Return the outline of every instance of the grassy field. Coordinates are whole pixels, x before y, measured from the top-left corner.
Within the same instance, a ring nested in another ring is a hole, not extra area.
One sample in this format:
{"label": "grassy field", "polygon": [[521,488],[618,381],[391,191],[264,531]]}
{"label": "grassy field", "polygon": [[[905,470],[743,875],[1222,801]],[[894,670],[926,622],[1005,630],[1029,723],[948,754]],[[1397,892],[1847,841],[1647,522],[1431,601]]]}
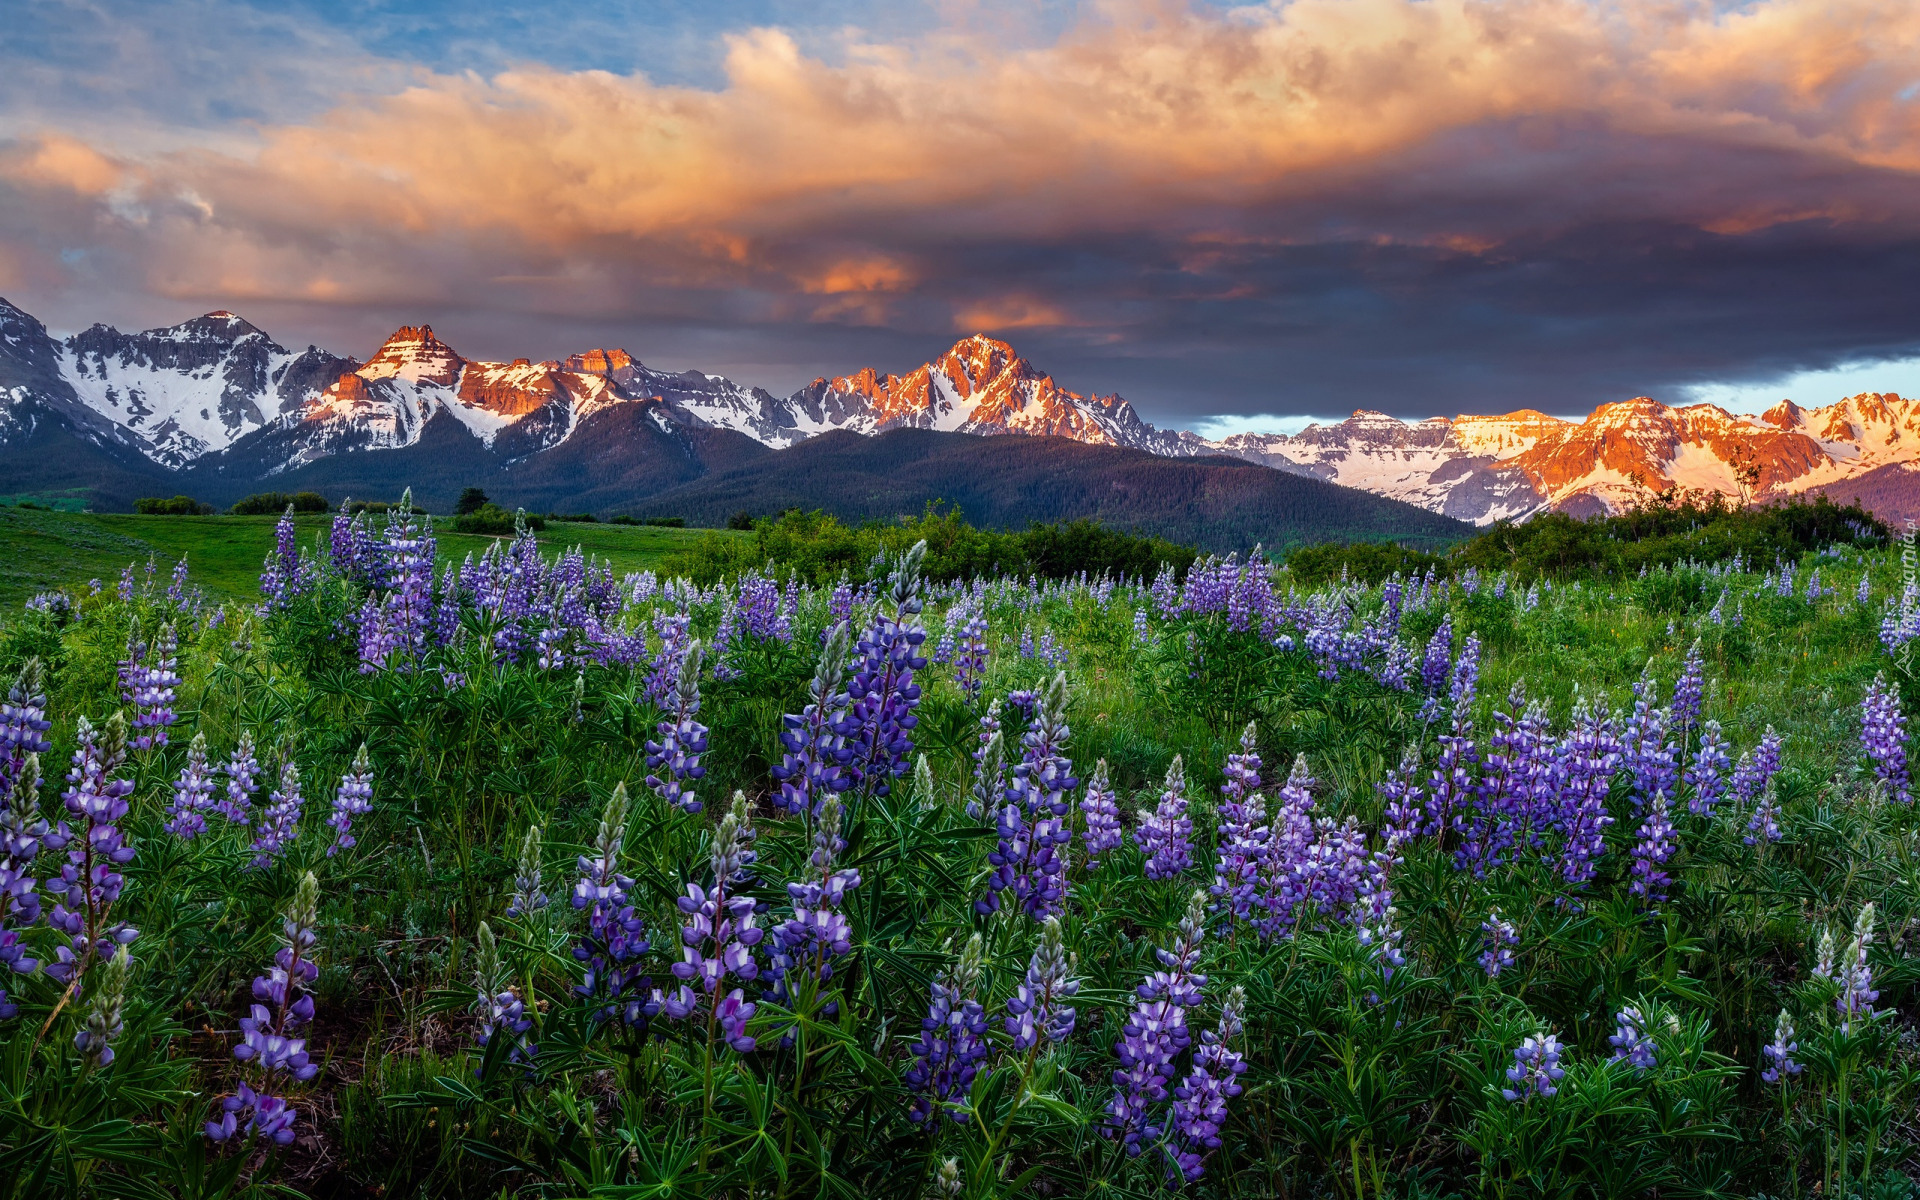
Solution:
{"label": "grassy field", "polygon": [[[272,545],[277,516],[223,516],[195,517],[76,513],[0,507],[0,605],[13,608],[35,592],[52,587],[82,584],[93,577],[110,582],[127,563],[154,557],[163,575],[183,556],[188,559],[193,580],[217,598],[256,597],[262,559]],[[574,545],[613,564],[616,575],[660,567],[669,555],[690,549],[712,530],[553,523],[538,538],[548,551]],[[440,559],[454,561],[482,552],[493,537],[452,533],[449,529],[436,531]],[[308,545],[328,527],[332,517],[312,514],[298,519],[302,545]]]}

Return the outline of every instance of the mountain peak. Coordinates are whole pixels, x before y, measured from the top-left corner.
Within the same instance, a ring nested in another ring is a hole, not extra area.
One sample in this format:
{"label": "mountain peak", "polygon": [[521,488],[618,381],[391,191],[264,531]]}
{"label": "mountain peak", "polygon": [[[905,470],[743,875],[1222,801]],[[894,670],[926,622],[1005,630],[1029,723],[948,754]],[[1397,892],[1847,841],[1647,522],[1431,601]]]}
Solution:
{"label": "mountain peak", "polygon": [[378,352],[360,369],[359,374],[366,379],[401,378],[412,382],[433,383],[450,386],[456,381],[465,362],[452,348],[435,336],[431,325],[402,326],[383,343]]}

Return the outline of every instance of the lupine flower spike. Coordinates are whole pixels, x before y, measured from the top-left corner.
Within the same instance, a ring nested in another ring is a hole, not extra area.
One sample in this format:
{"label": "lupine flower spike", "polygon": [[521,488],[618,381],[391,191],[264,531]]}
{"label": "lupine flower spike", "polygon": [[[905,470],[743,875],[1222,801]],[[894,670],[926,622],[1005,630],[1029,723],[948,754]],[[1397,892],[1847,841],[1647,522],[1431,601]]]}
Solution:
{"label": "lupine flower spike", "polygon": [[1025,977],[1007,1003],[1008,1014],[1004,1024],[1016,1050],[1034,1049],[1044,1044],[1064,1042],[1071,1034],[1076,1020],[1076,1010],[1063,1004],[1063,1000],[1078,993],[1079,981],[1070,977],[1078,958],[1072,958],[1065,952],[1061,926],[1057,916],[1048,916],[1043,923],[1040,941],[1033,953]]}
{"label": "lupine flower spike", "polygon": [[476,989],[474,1009],[480,1020],[475,1043],[485,1049],[495,1035],[504,1035],[512,1040],[509,1062],[522,1063],[530,1059],[536,1050],[525,1034],[533,1027],[518,989],[509,982],[506,968],[500,957],[492,929],[483,921],[477,931],[474,984]]}
{"label": "lupine flower spike", "polygon": [[1566,1075],[1561,1065],[1562,1047],[1557,1038],[1551,1034],[1528,1036],[1513,1053],[1515,1062],[1507,1071],[1507,1078],[1512,1087],[1502,1089],[1502,1096],[1510,1102],[1528,1102],[1534,1097],[1549,1098],[1557,1093],[1557,1083]]}
{"label": "lupine flower spike", "polygon": [[928,1125],[934,1113],[943,1112],[956,1123],[966,1123],[972,1115],[967,1099],[988,1052],[985,1011],[974,995],[984,966],[984,945],[980,933],[973,934],[956,962],[934,981],[929,1015],[922,1019],[920,1036],[910,1049],[913,1059],[904,1080],[915,1097],[907,1115],[915,1124]]}
{"label": "lupine flower spike", "polygon": [[318,884],[313,872],[304,873],[282,923],[283,943],[268,974],[254,977],[252,989],[255,1000],[249,1016],[241,1019],[242,1040],[232,1053],[251,1070],[252,1080],[241,1084],[236,1095],[222,1102],[220,1119],[206,1123],[206,1135],[217,1143],[238,1136],[260,1136],[283,1146],[292,1143],[297,1112],[278,1091],[290,1083],[310,1081],[320,1068],[309,1060],[304,1039],[292,1036],[295,1030],[311,1021],[314,1011],[313,998],[305,991],[319,975],[310,953],[316,939]]}
{"label": "lupine flower spike", "polygon": [[1786,1078],[1799,1074],[1803,1068],[1793,1057],[1799,1048],[1795,1038],[1796,1031],[1786,1010],[1782,1009],[1778,1015],[1773,1040],[1762,1048],[1766,1064],[1761,1073],[1762,1081],[1769,1084],[1783,1083]]}
{"label": "lupine flower spike", "polygon": [[164,827],[181,840],[192,840],[206,829],[206,812],[214,807],[211,797],[214,787],[211,767],[208,760],[204,732],[197,732],[190,744],[187,763],[175,785],[173,799],[167,810],[170,817]]}
{"label": "lupine flower spike", "polygon": [[1656,1051],[1648,1026],[1639,1009],[1630,1006],[1621,1008],[1616,1016],[1617,1030],[1608,1040],[1614,1048],[1613,1060],[1624,1060],[1636,1071],[1648,1070],[1657,1065]]}
{"label": "lupine flower spike", "polygon": [[1097,869],[1103,856],[1120,848],[1124,837],[1115,795],[1109,783],[1107,762],[1100,758],[1087,785],[1081,807],[1085,818],[1084,845],[1089,870]]}
{"label": "lupine flower spike", "polygon": [[1191,865],[1190,841],[1192,822],[1187,813],[1184,769],[1181,757],[1176,755],[1166,774],[1160,799],[1154,810],[1140,810],[1137,838],[1147,858],[1145,873],[1149,881],[1176,878]]}
{"label": "lupine flower spike", "polygon": [[332,812],[327,823],[335,832],[335,838],[326,851],[327,857],[332,857],[340,850],[353,848],[357,843],[352,833],[352,822],[355,817],[371,811],[372,775],[367,747],[363,742],[352,763],[351,770],[343,776],[336,794]]}

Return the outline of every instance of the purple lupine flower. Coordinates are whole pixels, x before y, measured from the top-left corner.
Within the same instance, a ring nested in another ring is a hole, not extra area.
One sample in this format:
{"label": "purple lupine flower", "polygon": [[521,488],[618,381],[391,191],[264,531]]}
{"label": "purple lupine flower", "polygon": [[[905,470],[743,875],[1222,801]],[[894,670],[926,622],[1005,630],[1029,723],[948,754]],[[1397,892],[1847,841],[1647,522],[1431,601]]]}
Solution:
{"label": "purple lupine flower", "polygon": [[1869,573],[1863,573],[1855,593],[1855,603],[1864,608],[1871,600],[1871,578]]}
{"label": "purple lupine flower", "polygon": [[[796,974],[822,984],[832,980],[832,961],[851,952],[852,926],[841,908],[848,892],[862,883],[860,872],[854,868],[837,868],[836,861],[847,845],[841,834],[843,810],[839,797],[829,794],[821,803],[815,824],[809,874],[805,879],[785,886],[793,907],[793,916],[773,929],[769,974],[775,999],[791,1008]],[[821,1010],[829,1017],[838,1014],[838,1001],[831,1001]]]}
{"label": "purple lupine flower", "polygon": [[126,945],[120,945],[99,969],[92,989],[89,1012],[74,1040],[75,1048],[98,1067],[108,1066],[115,1060],[112,1044],[124,1031],[123,1016],[126,987],[131,967],[130,956]]}
{"label": "purple lupine flower", "polygon": [[1145,873],[1149,880],[1175,879],[1191,866],[1191,819],[1187,814],[1184,769],[1181,756],[1176,755],[1168,770],[1159,802],[1153,810],[1141,809],[1136,837],[1146,858]]}
{"label": "purple lupine flower", "polygon": [[[743,793],[736,791],[731,809],[714,832],[711,865],[713,880],[710,889],[689,880],[677,904],[687,920],[681,932],[682,959],[670,968],[683,985],[673,994],[661,999],[667,1015],[676,1020],[685,1020],[697,1010],[700,998],[687,983],[697,983],[700,993],[715,998],[729,976],[751,982],[760,972],[752,951],[762,940],[766,931],[756,926],[755,900],[736,892],[744,881],[753,835],[750,810]],[[741,1053],[754,1049],[754,1038],[729,1034],[729,1046]],[[713,999],[717,1016],[724,1001]]]}
{"label": "purple lupine flower", "polygon": [[1534,822],[1543,815],[1535,811],[1533,800],[1545,769],[1542,757],[1548,739],[1546,714],[1540,705],[1526,706],[1524,681],[1517,681],[1509,693],[1506,711],[1494,711],[1495,730],[1490,740],[1483,773],[1470,798],[1470,811],[1455,811],[1454,827],[1462,834],[1454,852],[1456,869],[1470,869],[1479,876],[1503,862],[1507,854],[1523,843],[1531,846],[1539,836]]}
{"label": "purple lupine flower", "polygon": [[983,688],[990,650],[987,635],[989,627],[984,614],[971,613],[960,632],[960,641],[955,662],[955,684],[964,695],[970,709],[976,704]]}
{"label": "purple lupine flower", "polygon": [[1616,1061],[1624,1060],[1636,1071],[1649,1070],[1657,1065],[1657,1057],[1649,1025],[1638,1008],[1630,1006],[1621,1008],[1616,1015],[1617,1030],[1607,1040],[1615,1049],[1611,1058]]}
{"label": "purple lupine flower", "polygon": [[853,752],[843,765],[856,788],[880,797],[889,793],[892,779],[908,772],[921,689],[913,680],[914,673],[928,665],[918,651],[926,635],[917,618],[923,607],[921,569],[927,547],[922,540],[900,557],[889,576],[887,604],[875,613],[873,624],[857,643],[860,663],[848,685],[849,713],[838,729]]}
{"label": "purple lupine flower", "polygon": [[1763,793],[1780,767],[1783,739],[1770,724],[1766,729],[1758,746],[1751,752],[1743,753],[1729,783],[1729,797],[1741,807],[1752,802]]}
{"label": "purple lupine flower", "polygon": [[134,940],[139,932],[127,924],[110,921],[110,911],[125,886],[119,869],[134,859],[134,848],[126,843],[118,824],[127,815],[133,782],[111,778],[127,758],[127,726],[118,711],[97,731],[83,716],[76,726],[76,745],[63,802],[78,825],[67,853],[68,861],[60,870],[61,898],[47,919],[49,925],[67,936],[69,944],[56,948],[56,961],[44,967],[48,976],[63,984],[76,984],[94,957],[105,959]]}
{"label": "purple lupine flower", "polygon": [[1779,808],[1775,784],[1770,780],[1763,789],[1748,823],[1748,832],[1743,838],[1743,843],[1750,846],[1778,841],[1783,836],[1778,822]]}
{"label": "purple lupine flower", "polygon": [[1206,976],[1196,972],[1205,930],[1206,892],[1196,889],[1170,948],[1154,951],[1159,965],[1136,989],[1136,1001],[1122,1027],[1122,1039],[1114,1046],[1119,1065],[1112,1075],[1115,1088],[1102,1134],[1120,1139],[1129,1156],[1137,1156],[1160,1135],[1153,1119],[1155,1107],[1165,1101],[1175,1074],[1175,1059],[1192,1043],[1185,1012],[1199,1003]]}
{"label": "purple lupine flower", "polygon": [[514,889],[507,911],[507,916],[524,919],[547,907],[551,899],[542,891],[542,831],[539,825],[531,824],[523,838],[516,869]]}
{"label": "purple lupine flower", "polygon": [[130,748],[141,751],[168,745],[169,727],[178,719],[173,707],[181,680],[177,672],[177,640],[172,623],[162,626],[152,646],[143,648],[145,653],[137,658],[130,643],[129,656],[133,663],[127,673],[128,686],[122,686],[134,711],[132,723],[135,734],[130,742]]}
{"label": "purple lupine flower", "polygon": [[995,821],[999,819],[1006,778],[1004,741],[997,717],[999,702],[996,698],[981,722],[981,745],[973,752],[975,775],[970,796],[965,810],[970,819],[981,820],[988,811],[993,812]]}
{"label": "purple lupine flower", "polygon": [[1684,742],[1700,719],[1704,695],[1704,668],[1700,639],[1695,639],[1685,659],[1682,670],[1673,687],[1670,709],[1673,726]]}
{"label": "purple lupine flower", "polygon": [[[658,1015],[663,1003],[650,978],[642,974],[641,960],[652,950],[642,921],[628,900],[635,881],[618,870],[625,833],[629,802],[624,782],[615,784],[599,823],[592,856],[582,855],[577,860],[578,878],[570,895],[573,908],[587,911],[587,926],[572,950],[573,957],[584,966],[582,980],[573,993],[591,1003],[595,1022],[619,1021],[633,1029],[644,1030],[651,1018]],[[534,846],[535,862],[527,897],[515,899],[523,915],[538,908],[537,827],[530,829],[525,843]]]}
{"label": "purple lupine flower", "polygon": [[[474,1040],[479,1047],[485,1049],[496,1035],[505,1035],[511,1042],[507,1061],[518,1064],[528,1063],[537,1052],[537,1046],[526,1036],[532,1025],[519,990],[509,982],[507,970],[499,955],[496,941],[489,925],[482,921],[477,931],[474,1011],[480,1019]],[[479,1074],[483,1067],[476,1064],[475,1073]]]}
{"label": "purple lupine flower", "polygon": [[645,782],[671,806],[690,814],[701,812],[704,804],[695,797],[693,785],[707,774],[699,759],[707,748],[708,728],[696,719],[701,705],[699,682],[702,654],[699,640],[689,642],[682,653],[675,682],[663,705],[668,717],[655,726],[660,740],[645,742],[648,770]]}
{"label": "purple lupine flower", "polygon": [[1787,1077],[1800,1074],[1803,1068],[1792,1056],[1799,1050],[1798,1042],[1794,1040],[1796,1032],[1787,1012],[1784,1008],[1778,1014],[1773,1040],[1763,1047],[1763,1054],[1767,1064],[1761,1072],[1762,1081],[1769,1084],[1782,1084]]}
{"label": "purple lupine flower", "polygon": [[[26,754],[17,775],[10,781],[6,807],[0,810],[0,966],[15,974],[30,974],[39,967],[39,960],[26,954],[29,947],[21,939],[20,932],[38,922],[41,915],[41,898],[35,891],[37,884],[29,864],[49,835],[47,823],[38,813],[40,771],[38,753]],[[0,1020],[11,1019],[19,1010],[0,987]],[[49,840],[49,845],[62,844],[57,840]]]}
{"label": "purple lupine flower", "polygon": [[1066,1042],[1074,1027],[1078,1011],[1062,1002],[1078,992],[1080,983],[1070,975],[1077,964],[1077,956],[1070,957],[1065,950],[1062,931],[1058,917],[1050,915],[1043,920],[1040,940],[1031,957],[1024,979],[1007,1002],[1008,1015],[1004,1023],[1016,1051],[1036,1050],[1042,1043]]}
{"label": "purple lupine flower", "polygon": [[1835,977],[1840,989],[1834,1004],[1842,1017],[1841,1030],[1843,1035],[1849,1034],[1853,1020],[1862,1017],[1870,1021],[1877,1015],[1872,1006],[1879,994],[1872,986],[1872,972],[1868,960],[1868,947],[1874,936],[1875,904],[1869,901],[1863,907],[1856,921],[1852,938]]}
{"label": "purple lupine flower", "polygon": [[1023,628],[1018,648],[1019,657],[1023,659],[1031,659],[1035,657],[1035,646],[1032,627],[1029,623]]}
{"label": "purple lupine flower", "polygon": [[1117,802],[1109,782],[1107,762],[1100,758],[1088,783],[1082,805],[1086,826],[1083,837],[1089,871],[1098,868],[1102,856],[1120,848],[1124,839]]}
{"label": "purple lupine flower", "polygon": [[223,799],[216,804],[216,809],[232,823],[246,824],[251,821],[251,795],[256,790],[261,768],[257,755],[253,734],[250,730],[243,730],[233,752],[222,771],[228,778]]}
{"label": "purple lupine flower", "polygon": [[1665,792],[1656,791],[1646,816],[1638,832],[1631,872],[1630,892],[1645,899],[1648,904],[1656,904],[1665,899],[1672,877],[1663,869],[1679,845],[1670,816],[1670,807]]}
{"label": "purple lupine flower", "polygon": [[206,829],[206,812],[213,808],[212,794],[214,786],[211,767],[207,758],[205,732],[197,732],[190,745],[186,764],[175,786],[173,798],[167,809],[169,818],[165,825],[167,831],[184,840],[192,840]]}
{"label": "purple lupine flower", "polygon": [[1559,792],[1555,822],[1563,836],[1560,859],[1561,876],[1568,884],[1582,888],[1597,875],[1598,861],[1605,853],[1605,830],[1614,822],[1606,807],[1609,786],[1621,759],[1621,741],[1604,699],[1590,701],[1581,696],[1574,704],[1571,729],[1557,748],[1556,780]]}
{"label": "purple lupine flower", "polygon": [[998,911],[1003,891],[1011,890],[1022,910],[1037,921],[1059,912],[1066,895],[1066,860],[1064,851],[1072,836],[1066,820],[1070,805],[1066,795],[1080,782],[1071,775],[1072,763],[1063,753],[1071,733],[1064,716],[1067,699],[1065,672],[1058,672],[1036,703],[1032,723],[1022,738],[1024,760],[1013,769],[996,816],[1001,841],[987,859],[995,869],[989,879],[988,894],[974,905],[981,914]]}
{"label": "purple lupine flower", "polygon": [[1146,607],[1139,607],[1133,611],[1133,629],[1136,643],[1145,646],[1152,646],[1156,641],[1150,627]]}
{"label": "purple lupine flower", "polygon": [[971,1120],[970,1092],[988,1054],[986,1013],[974,994],[985,962],[982,936],[975,932],[955,963],[934,980],[929,1014],[922,1019],[920,1036],[909,1049],[913,1059],[904,1080],[915,1097],[907,1114],[914,1123],[928,1127],[935,1112],[943,1112],[957,1124]]}
{"label": "purple lupine flower", "polygon": [[1420,669],[1421,688],[1430,696],[1438,696],[1447,685],[1452,654],[1452,628],[1450,615],[1444,618],[1427,645]]}
{"label": "purple lupine flower", "polygon": [[284,610],[309,589],[308,571],[298,552],[293,506],[290,502],[276,525],[275,547],[266,557],[259,580],[262,593],[265,598],[263,608],[269,612]]}
{"label": "purple lupine flower", "polygon": [[268,803],[255,830],[255,838],[250,848],[254,853],[248,869],[257,870],[266,868],[279,858],[297,837],[299,821],[304,803],[299,769],[290,755],[281,767],[277,788],[269,794]]}
{"label": "purple lupine flower", "polygon": [[1240,740],[1240,752],[1228,754],[1225,765],[1217,835],[1218,846],[1212,895],[1237,919],[1248,919],[1254,899],[1260,860],[1271,832],[1263,824],[1265,800],[1255,794],[1261,785],[1260,772],[1262,763],[1257,751],[1257,731],[1255,723],[1249,721]]}
{"label": "purple lupine flower", "polygon": [[28,658],[0,707],[0,790],[19,777],[27,756],[46,753],[52,746],[46,734],[52,725],[46,716],[47,699],[44,693],[44,670],[38,656]]}
{"label": "purple lupine flower", "polygon": [[1674,722],[1672,712],[1654,705],[1655,692],[1650,662],[1647,671],[1633,687],[1635,701],[1623,733],[1625,764],[1633,782],[1632,799],[1636,809],[1649,803],[1656,792],[1672,795],[1678,780],[1677,749],[1670,736]]}
{"label": "purple lupine flower", "polygon": [[1478,960],[1485,974],[1490,978],[1498,977],[1506,967],[1513,965],[1515,960],[1512,948],[1519,944],[1519,936],[1515,926],[1501,915],[1500,910],[1496,907],[1491,910],[1487,919],[1481,923],[1482,939],[1482,951]]}
{"label": "purple lupine flower", "polygon": [[1245,988],[1235,985],[1226,1000],[1217,1028],[1201,1033],[1201,1046],[1195,1052],[1192,1072],[1174,1090],[1173,1123],[1175,1133],[1168,1150],[1172,1167],[1186,1183],[1202,1177],[1205,1157],[1221,1145],[1228,1101],[1244,1091],[1237,1078],[1250,1068],[1243,1055],[1230,1044],[1244,1033]]}
{"label": "purple lupine flower", "polygon": [[389,510],[382,541],[375,553],[382,563],[382,584],[372,587],[359,613],[360,672],[370,674],[385,670],[414,671],[426,650],[433,611],[433,565],[435,544],[430,516],[416,525],[409,488],[398,505]]}
{"label": "purple lupine flower", "polygon": [[1726,789],[1730,759],[1727,748],[1728,744],[1717,721],[1709,719],[1703,724],[1697,753],[1684,774],[1692,792],[1687,805],[1691,813],[1709,817]]}
{"label": "purple lupine flower", "polygon": [[306,992],[319,973],[309,954],[316,940],[318,883],[312,872],[304,873],[282,923],[283,941],[267,974],[253,978],[251,1014],[241,1019],[242,1040],[232,1055],[250,1068],[254,1075],[253,1087],[243,1082],[235,1096],[223,1102],[221,1120],[206,1122],[205,1132],[212,1141],[223,1142],[245,1131],[245,1136],[260,1136],[282,1146],[292,1143],[297,1115],[284,1098],[272,1093],[291,1083],[311,1080],[320,1068],[309,1059],[304,1038],[291,1036],[295,1030],[311,1021],[314,1011],[313,997]]}
{"label": "purple lupine flower", "polygon": [[1557,1038],[1551,1034],[1528,1036],[1514,1052],[1515,1064],[1505,1073],[1512,1087],[1502,1089],[1501,1094],[1509,1102],[1528,1102],[1536,1095],[1546,1099],[1557,1093],[1557,1083],[1566,1073],[1560,1065],[1563,1049]]}
{"label": "purple lupine flower", "polygon": [[815,815],[824,801],[850,785],[852,779],[844,777],[840,768],[843,739],[836,730],[845,715],[847,700],[842,688],[850,640],[850,628],[843,623],[828,630],[809,689],[810,702],[800,714],[785,714],[780,739],[785,749],[781,762],[770,769],[780,787],[773,797],[773,804],[794,815]]}
{"label": "purple lupine flower", "polygon": [[372,773],[366,745],[363,741],[352,763],[350,772],[342,777],[327,824],[335,830],[335,838],[326,851],[327,857],[332,857],[340,850],[353,848],[357,843],[352,833],[352,821],[357,816],[371,811]]}
{"label": "purple lupine flower", "polygon": [[1354,899],[1352,918],[1358,943],[1372,961],[1381,969],[1383,982],[1389,982],[1396,971],[1405,966],[1406,958],[1399,945],[1403,935],[1397,924],[1398,911],[1392,904],[1393,894],[1386,890],[1374,890]]}
{"label": "purple lupine flower", "polygon": [[1418,780],[1420,765],[1420,746],[1411,742],[1404,748],[1401,761],[1376,787],[1383,799],[1383,851],[1389,859],[1397,859],[1402,846],[1420,833],[1423,816],[1423,791]]}
{"label": "purple lupine flower", "polygon": [[1885,785],[1889,797],[1903,804],[1912,804],[1911,783],[1905,747],[1907,735],[1898,697],[1888,686],[1883,674],[1878,674],[1870,685],[1861,703],[1862,725],[1860,738],[1862,749],[1873,764],[1875,775]]}
{"label": "purple lupine flower", "polygon": [[1288,781],[1279,792],[1268,848],[1261,861],[1261,885],[1257,903],[1264,914],[1255,922],[1262,938],[1269,941],[1291,931],[1298,919],[1300,907],[1311,899],[1312,877],[1315,871],[1313,778],[1304,753],[1296,756]]}

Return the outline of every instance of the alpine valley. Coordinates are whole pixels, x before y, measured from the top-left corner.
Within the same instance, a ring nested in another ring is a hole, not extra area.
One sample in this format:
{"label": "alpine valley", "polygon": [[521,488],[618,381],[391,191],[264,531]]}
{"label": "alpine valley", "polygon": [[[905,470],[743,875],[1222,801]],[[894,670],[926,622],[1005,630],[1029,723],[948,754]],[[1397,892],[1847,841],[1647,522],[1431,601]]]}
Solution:
{"label": "alpine valley", "polygon": [[[592,512],[699,510],[736,502],[754,512],[822,497],[802,486],[815,459],[882,480],[896,458],[945,483],[942,495],[987,519],[1090,516],[1215,545],[1300,534],[1299,513],[1334,512],[1328,532],[1445,538],[1452,531],[1556,508],[1581,515],[1618,510],[1653,492],[1698,488],[1758,500],[1814,491],[1862,501],[1889,519],[1920,515],[1920,403],[1890,394],[1864,394],[1811,410],[1786,401],[1756,418],[1705,405],[1674,408],[1643,397],[1601,406],[1581,422],[1525,410],[1494,416],[1436,417],[1413,424],[1371,411],[1291,436],[1242,433],[1218,441],[1147,425],[1122,396],[1071,392],[999,340],[975,334],[903,376],[868,370],[814,381],[785,398],[708,373],[658,371],[619,349],[591,349],[558,361],[468,361],[424,325],[401,327],[364,363],[319,349],[290,350],[232,312],[217,311],[173,327],[126,334],[102,324],[62,339],[29,314],[0,299],[0,494],[81,496],[96,508],[127,508],[135,496],[184,492],[221,503],[261,489],[386,498],[408,484],[432,506],[476,482],[507,504]],[[972,454],[969,434],[1049,438],[1017,456]],[[922,498],[910,489],[866,487],[858,516]],[[1293,513],[1288,529],[1261,530],[1261,512]]]}

